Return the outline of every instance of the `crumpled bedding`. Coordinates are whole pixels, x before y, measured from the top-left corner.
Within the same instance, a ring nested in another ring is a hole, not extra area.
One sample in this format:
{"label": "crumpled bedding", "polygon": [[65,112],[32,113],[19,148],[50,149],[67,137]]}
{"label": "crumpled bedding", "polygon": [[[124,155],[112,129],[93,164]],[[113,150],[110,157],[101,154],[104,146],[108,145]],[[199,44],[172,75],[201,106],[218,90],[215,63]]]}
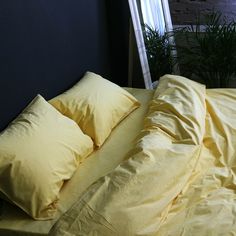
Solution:
{"label": "crumpled bedding", "polygon": [[52,229],[50,235],[62,236],[85,235],[111,236],[115,235],[128,236],[138,235],[175,236],[218,236],[236,235],[236,121],[236,89],[216,89],[206,90],[204,86],[179,76],[167,75],[162,77],[150,104],[149,111],[144,120],[144,128],[137,138],[136,146],[129,153],[126,160],[114,170],[91,185],[81,198],[77,201],[69,211],[65,213]]}

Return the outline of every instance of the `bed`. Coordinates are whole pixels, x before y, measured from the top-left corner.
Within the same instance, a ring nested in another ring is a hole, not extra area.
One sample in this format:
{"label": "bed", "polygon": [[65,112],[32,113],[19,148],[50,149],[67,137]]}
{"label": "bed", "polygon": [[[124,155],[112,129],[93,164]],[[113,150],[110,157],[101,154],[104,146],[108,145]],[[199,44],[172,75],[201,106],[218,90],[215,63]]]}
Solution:
{"label": "bed", "polygon": [[158,87],[150,103],[149,111],[145,117],[144,128],[141,132],[135,146],[128,155],[128,159],[111,172],[94,183],[73,206],[54,226],[50,235],[176,235],[236,235],[236,229],[235,158],[235,136],[236,132],[235,119],[235,103],[236,93],[234,89],[212,89],[208,90],[202,85],[181,77],[169,75],[162,78]]}
{"label": "bed", "polygon": [[84,160],[72,178],[64,186],[61,191],[57,214],[53,220],[39,221],[32,220],[14,207],[6,203],[3,206],[0,223],[0,235],[49,235],[53,236],[68,235],[174,235],[207,235],[236,235],[236,201],[235,172],[236,158],[235,154],[236,138],[236,108],[235,104],[236,94],[235,89],[207,89],[203,85],[179,76],[167,75],[162,77],[156,90],[135,89],[125,88],[141,102],[141,106],[120,122],[100,149],[96,150]]}
{"label": "bed", "polygon": [[[126,88],[124,89],[138,99],[141,104],[141,106],[133,112],[125,119],[113,130],[111,135],[101,148],[96,150],[87,158],[83,162],[74,175],[71,180],[66,183],[63,187],[60,194],[60,200],[58,206],[58,210],[55,219],[44,221],[36,221],[31,218],[21,210],[13,205],[5,201],[1,201],[0,230],[0,235],[47,235],[52,227],[62,214],[66,212],[89,186],[95,181],[108,173],[118,165],[125,157],[131,147],[134,146],[134,141],[141,129],[143,123],[143,119],[147,111],[149,102],[153,95],[154,91],[150,90],[130,88]],[[78,189],[78,182],[80,183]]]}

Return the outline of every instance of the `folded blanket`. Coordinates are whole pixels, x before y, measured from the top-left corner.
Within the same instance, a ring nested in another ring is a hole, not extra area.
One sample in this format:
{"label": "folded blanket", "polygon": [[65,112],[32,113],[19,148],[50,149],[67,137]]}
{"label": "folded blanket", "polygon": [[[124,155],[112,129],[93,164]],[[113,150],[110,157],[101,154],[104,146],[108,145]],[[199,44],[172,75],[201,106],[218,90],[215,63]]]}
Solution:
{"label": "folded blanket", "polygon": [[53,228],[50,235],[96,235],[107,236],[120,235],[124,236],[141,235],[164,235],[168,236],[187,235],[236,235],[236,181],[235,177],[236,165],[236,90],[206,90],[204,86],[179,76],[167,75],[162,78],[151,102],[149,110],[144,122],[144,128],[138,137],[136,146],[129,154],[127,160],[118,166],[114,171],[96,181],[74,205],[57,223]]}

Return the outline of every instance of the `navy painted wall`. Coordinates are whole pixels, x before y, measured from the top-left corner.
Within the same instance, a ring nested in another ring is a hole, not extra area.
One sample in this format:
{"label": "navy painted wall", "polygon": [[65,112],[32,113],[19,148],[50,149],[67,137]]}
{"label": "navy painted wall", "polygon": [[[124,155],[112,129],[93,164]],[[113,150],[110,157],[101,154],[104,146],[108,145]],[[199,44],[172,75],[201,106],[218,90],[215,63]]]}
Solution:
{"label": "navy painted wall", "polygon": [[[128,5],[121,5],[128,1],[123,0],[115,5],[111,3],[120,1],[102,0],[33,0],[2,0],[0,3],[0,130],[6,126],[26,105],[38,92],[48,99],[60,93],[75,83],[83,74],[87,70],[93,71],[102,75],[123,86],[127,84],[128,52],[128,41],[127,26],[122,27],[119,22],[123,15],[118,13],[116,7],[123,9],[125,20],[121,20],[122,24],[126,24],[128,20]],[[126,36],[120,36],[125,32]]]}

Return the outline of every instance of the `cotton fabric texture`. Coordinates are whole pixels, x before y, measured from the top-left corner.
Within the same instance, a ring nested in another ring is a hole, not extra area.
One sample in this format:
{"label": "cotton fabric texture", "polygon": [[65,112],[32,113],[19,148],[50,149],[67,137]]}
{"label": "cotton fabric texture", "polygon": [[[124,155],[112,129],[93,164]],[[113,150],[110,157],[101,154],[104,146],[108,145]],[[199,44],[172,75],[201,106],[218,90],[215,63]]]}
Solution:
{"label": "cotton fabric texture", "polygon": [[83,132],[92,138],[96,146],[100,147],[109,136],[113,128],[135,109],[140,106],[140,104],[135,97],[117,85],[92,72],[87,72],[83,78],[73,87],[64,93],[56,97],[49,101],[58,111],[72,119],[79,125]]}
{"label": "cotton fabric texture", "polygon": [[218,89],[206,90],[205,86],[179,76],[167,75],[162,78],[150,104],[149,111],[144,121],[144,128],[139,135],[135,146],[130,152],[128,158],[115,169],[105,176],[96,181],[61,219],[57,223],[52,230],[50,236],[73,235],[99,235],[108,236],[112,235],[123,236],[137,235],[174,236],[207,236],[236,235],[236,183],[235,179],[236,173],[236,121],[236,89]]}
{"label": "cotton fabric texture", "polygon": [[60,190],[64,181],[70,179],[81,161],[93,151],[93,143],[90,137],[84,134],[75,122],[61,114],[42,97],[39,94],[27,107],[0,135],[0,190],[11,202],[15,204],[36,220],[44,220],[53,218],[55,214]]}
{"label": "cotton fabric texture", "polygon": [[117,126],[113,131],[102,147],[93,151],[88,157],[84,159],[81,165],[80,164],[70,180],[65,183],[61,189],[56,213],[54,219],[45,221],[37,221],[28,216],[22,211],[19,208],[4,201],[1,209],[0,210],[0,235],[5,235],[9,236],[22,235],[32,236],[39,235],[47,235],[54,224],[80,197],[93,182],[110,172],[125,159],[127,153],[135,144],[134,140],[143,127],[143,119],[146,113],[147,113],[148,105],[153,95],[154,91],[150,90],[131,88],[124,88],[130,93],[142,104],[142,105],[121,122]]}

